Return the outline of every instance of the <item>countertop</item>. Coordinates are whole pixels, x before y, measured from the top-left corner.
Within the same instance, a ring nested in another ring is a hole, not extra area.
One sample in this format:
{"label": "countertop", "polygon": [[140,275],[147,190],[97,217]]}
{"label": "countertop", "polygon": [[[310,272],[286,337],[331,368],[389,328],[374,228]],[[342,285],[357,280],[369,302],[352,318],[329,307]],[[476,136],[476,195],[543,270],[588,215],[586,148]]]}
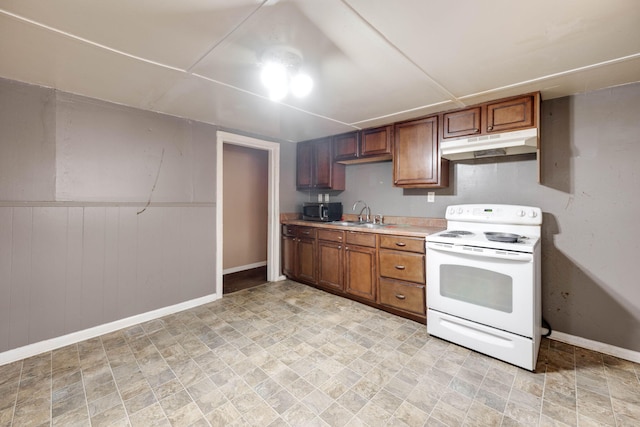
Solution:
{"label": "countertop", "polygon": [[[363,232],[424,238],[429,235],[445,230],[447,221],[441,218],[392,217],[385,217],[384,223],[389,225],[377,228],[369,228],[354,226],[345,226],[325,222],[307,221],[300,219],[300,214],[281,214],[281,223],[287,225],[310,226],[322,228],[358,232]],[[353,221],[357,219],[356,215],[350,215],[346,214],[342,219],[346,221]]]}

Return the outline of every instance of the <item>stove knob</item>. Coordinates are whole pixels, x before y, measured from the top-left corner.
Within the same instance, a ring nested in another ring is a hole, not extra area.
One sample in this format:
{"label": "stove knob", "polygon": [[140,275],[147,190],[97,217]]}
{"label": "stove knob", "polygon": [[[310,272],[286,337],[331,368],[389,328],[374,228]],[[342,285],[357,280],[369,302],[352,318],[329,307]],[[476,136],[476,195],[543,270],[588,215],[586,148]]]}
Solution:
{"label": "stove knob", "polygon": [[515,214],[520,217],[524,217],[526,214],[524,210],[520,210]]}
{"label": "stove knob", "polygon": [[537,216],[537,212],[534,210],[533,210],[529,213],[529,217],[532,218],[536,218]]}
{"label": "stove knob", "polygon": [[458,208],[457,212],[458,214],[462,214],[463,212],[463,208],[461,207],[459,208]]}
{"label": "stove knob", "polygon": [[450,208],[449,210],[449,214],[454,214],[455,212],[455,208]]}

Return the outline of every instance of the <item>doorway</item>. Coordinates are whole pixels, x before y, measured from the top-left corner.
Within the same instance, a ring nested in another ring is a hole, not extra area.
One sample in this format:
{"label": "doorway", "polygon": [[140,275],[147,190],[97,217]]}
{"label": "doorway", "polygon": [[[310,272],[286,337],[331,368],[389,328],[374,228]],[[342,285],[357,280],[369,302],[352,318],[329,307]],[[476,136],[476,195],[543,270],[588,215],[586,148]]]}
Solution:
{"label": "doorway", "polygon": [[267,231],[268,163],[268,151],[239,145],[224,143],[223,148],[223,236],[223,295],[266,283]]}
{"label": "doorway", "polygon": [[216,210],[216,257],[215,263],[216,275],[215,287],[217,296],[222,296],[223,290],[223,277],[224,265],[223,261],[224,245],[223,209],[224,197],[224,164],[223,160],[224,154],[224,144],[237,145],[255,149],[268,151],[268,181],[267,186],[268,190],[267,205],[267,254],[266,277],[267,281],[275,281],[280,280],[280,276],[279,201],[280,147],[278,143],[272,142],[226,132],[218,131],[217,135]]}

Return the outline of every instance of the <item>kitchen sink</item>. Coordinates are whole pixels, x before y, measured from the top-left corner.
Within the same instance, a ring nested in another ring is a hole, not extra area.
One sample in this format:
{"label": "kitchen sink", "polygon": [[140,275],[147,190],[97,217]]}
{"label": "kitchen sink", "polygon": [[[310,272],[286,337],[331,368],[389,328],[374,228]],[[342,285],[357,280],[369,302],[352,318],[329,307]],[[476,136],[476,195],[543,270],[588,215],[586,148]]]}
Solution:
{"label": "kitchen sink", "polygon": [[351,227],[367,228],[371,229],[382,228],[392,224],[378,224],[356,221],[334,221],[329,224]]}

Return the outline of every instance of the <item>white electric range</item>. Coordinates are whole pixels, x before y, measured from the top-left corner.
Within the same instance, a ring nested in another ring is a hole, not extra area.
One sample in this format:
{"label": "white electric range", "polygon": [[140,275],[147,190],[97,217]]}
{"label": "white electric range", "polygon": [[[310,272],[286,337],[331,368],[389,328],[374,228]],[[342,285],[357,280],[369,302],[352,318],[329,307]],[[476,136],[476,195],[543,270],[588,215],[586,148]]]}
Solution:
{"label": "white electric range", "polygon": [[430,334],[533,371],[535,367],[541,339],[541,302],[540,243],[542,212],[538,207],[494,204],[450,205],[446,210],[447,230],[428,236],[426,240],[427,256],[427,329]]}

